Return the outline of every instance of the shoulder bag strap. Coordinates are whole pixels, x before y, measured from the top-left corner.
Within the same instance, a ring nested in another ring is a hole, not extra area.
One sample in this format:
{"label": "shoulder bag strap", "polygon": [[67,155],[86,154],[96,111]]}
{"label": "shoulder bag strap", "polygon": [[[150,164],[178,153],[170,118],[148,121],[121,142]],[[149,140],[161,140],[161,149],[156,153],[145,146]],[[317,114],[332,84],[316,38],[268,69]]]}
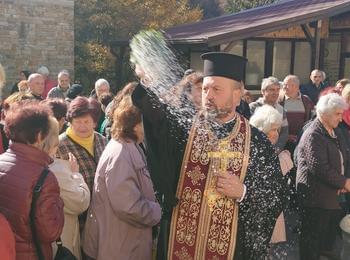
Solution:
{"label": "shoulder bag strap", "polygon": [[34,242],[38,257],[39,260],[43,260],[45,259],[43,254],[41,248],[39,240],[37,236],[35,224],[35,213],[36,203],[38,199],[44,182],[49,172],[48,168],[44,168],[33,190],[32,200],[30,212],[30,225],[32,233],[33,241]]}

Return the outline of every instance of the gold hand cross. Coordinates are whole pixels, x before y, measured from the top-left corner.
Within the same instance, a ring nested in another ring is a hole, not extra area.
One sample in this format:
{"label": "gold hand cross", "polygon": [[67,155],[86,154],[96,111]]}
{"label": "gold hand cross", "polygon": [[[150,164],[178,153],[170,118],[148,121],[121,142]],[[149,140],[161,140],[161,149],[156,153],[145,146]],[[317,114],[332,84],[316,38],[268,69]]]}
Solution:
{"label": "gold hand cross", "polygon": [[[239,158],[243,155],[239,152],[233,152],[229,151],[230,143],[230,141],[226,140],[220,141],[218,151],[216,152],[209,152],[208,155],[209,158],[220,159],[220,166],[219,168],[220,174],[227,174],[227,169],[230,157],[231,158]],[[219,199],[224,196],[220,194],[216,191],[217,176],[213,176],[211,180],[211,182],[207,191],[206,190],[206,194],[210,211],[213,211],[214,208],[218,199]]]}
{"label": "gold hand cross", "polygon": [[221,174],[222,174],[226,173],[228,164],[230,158],[239,158],[243,155],[239,152],[233,152],[229,151],[230,143],[228,140],[224,140],[219,142],[219,151],[215,152],[209,152],[208,154],[209,158],[216,158],[220,159],[220,167],[219,167]]}

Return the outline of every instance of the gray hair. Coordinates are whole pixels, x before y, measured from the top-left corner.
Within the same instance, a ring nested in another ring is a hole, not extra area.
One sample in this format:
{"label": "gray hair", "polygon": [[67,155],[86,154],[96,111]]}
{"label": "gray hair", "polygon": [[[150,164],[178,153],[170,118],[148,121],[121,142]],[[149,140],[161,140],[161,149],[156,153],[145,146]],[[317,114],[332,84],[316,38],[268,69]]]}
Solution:
{"label": "gray hair", "polygon": [[298,77],[299,76],[293,75],[288,75],[284,78],[283,82],[288,81],[286,80],[290,80],[295,84],[299,86],[300,86],[300,81]]}
{"label": "gray hair", "polygon": [[47,67],[45,66],[40,66],[37,71],[37,73],[42,74],[40,75],[48,76],[50,73]]}
{"label": "gray hair", "polygon": [[318,117],[325,114],[329,114],[333,112],[338,109],[346,109],[348,106],[343,98],[339,95],[335,93],[331,93],[321,97],[317,103],[316,108],[317,117]]}
{"label": "gray hair", "polygon": [[326,78],[326,73],[323,71],[318,69],[314,69],[312,72],[311,70],[310,77],[314,74],[316,73],[320,73],[322,78],[322,80],[323,82]]}
{"label": "gray hair", "polygon": [[70,77],[70,75],[68,71],[66,70],[61,70],[58,74],[58,78],[59,78],[63,75],[65,75],[69,77]]}
{"label": "gray hair", "polygon": [[263,79],[261,85],[261,91],[263,91],[267,89],[267,87],[271,86],[276,85],[280,86],[280,83],[278,79],[274,77],[270,76],[271,77],[265,78]]}
{"label": "gray hair", "polygon": [[96,90],[102,86],[102,85],[106,85],[110,88],[109,82],[105,79],[101,78],[102,79],[98,79],[95,83],[95,90]]}
{"label": "gray hair", "polygon": [[283,121],[283,117],[281,113],[280,113],[273,107],[269,105],[264,105],[262,106],[257,108],[254,113],[251,117],[249,123],[253,126],[257,128],[261,131],[266,134],[268,134],[272,128],[273,125],[277,125],[281,127]]}

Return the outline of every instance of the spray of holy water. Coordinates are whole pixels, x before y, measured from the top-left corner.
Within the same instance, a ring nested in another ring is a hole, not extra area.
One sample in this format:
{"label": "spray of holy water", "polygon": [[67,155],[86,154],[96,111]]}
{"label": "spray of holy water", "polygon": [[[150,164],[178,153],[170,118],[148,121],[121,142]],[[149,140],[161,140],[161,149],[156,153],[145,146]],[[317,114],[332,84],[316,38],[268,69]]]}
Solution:
{"label": "spray of holy water", "polygon": [[182,123],[195,115],[194,107],[188,104],[189,100],[180,98],[182,94],[179,90],[178,85],[182,78],[185,71],[179,63],[177,58],[173,51],[170,49],[162,32],[151,30],[146,31],[142,31],[133,37],[130,43],[131,53],[130,59],[131,63],[140,67],[144,71],[148,81],[148,88],[158,97],[160,101],[166,104],[169,112],[173,114],[180,123]]}

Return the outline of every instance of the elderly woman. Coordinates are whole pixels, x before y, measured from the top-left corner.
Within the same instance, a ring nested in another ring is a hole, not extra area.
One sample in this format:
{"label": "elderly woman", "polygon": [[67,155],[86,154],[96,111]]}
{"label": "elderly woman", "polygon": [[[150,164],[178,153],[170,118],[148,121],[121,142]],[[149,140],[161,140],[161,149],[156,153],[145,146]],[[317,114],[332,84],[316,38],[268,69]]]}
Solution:
{"label": "elderly woman", "polygon": [[[58,125],[57,120],[50,116],[50,112],[47,107],[36,102],[27,102],[24,103],[12,104],[6,114],[5,123],[5,131],[11,141],[8,149],[4,154],[0,155],[0,211],[8,220],[15,234],[16,246],[16,259],[34,260],[38,259],[37,253],[33,236],[31,229],[29,213],[31,208],[33,189],[42,173],[44,169],[53,161],[48,154],[49,147],[45,146],[46,138],[52,135],[56,135],[56,142],[58,142]],[[51,243],[60,237],[64,222],[63,207],[63,203],[60,197],[59,187],[56,178],[50,171],[44,181],[41,192],[36,204],[34,222],[37,240],[45,259],[53,259],[52,252]]]}
{"label": "elderly woman", "polygon": [[249,104],[251,115],[253,115],[256,109],[264,105],[269,105],[275,108],[283,117],[282,125],[277,143],[275,145],[279,150],[283,150],[287,142],[288,138],[288,123],[287,119],[286,112],[282,106],[278,102],[278,97],[279,99],[281,85],[278,79],[274,77],[263,78],[261,85],[261,91],[262,97],[253,102]]}
{"label": "elderly woman", "polygon": [[100,114],[100,105],[94,98],[76,97],[70,104],[67,114],[67,119],[69,123],[69,126],[65,132],[60,135],[60,141],[57,154],[57,157],[65,160],[69,160],[69,153],[73,154],[77,160],[80,171],[91,192],[93,185],[96,168],[101,155],[106,145],[107,141],[102,135],[94,131]]}
{"label": "elderly woman", "polygon": [[[55,160],[49,167],[56,177],[60,188],[60,195],[64,203],[64,227],[61,236],[62,244],[66,247],[75,255],[77,259],[81,259],[80,237],[78,216],[88,208],[90,201],[90,192],[88,187],[79,171],[79,167],[76,158],[70,152],[69,156],[69,160],[64,160],[55,158],[58,147],[58,135],[52,135],[47,137],[45,145],[50,148],[49,151],[49,155]],[[67,106],[64,100],[56,98],[57,99],[47,99],[44,103],[50,107],[56,119],[59,123],[60,130],[62,129],[65,115],[67,110]],[[57,248],[54,243],[54,255]]]}
{"label": "elderly woman", "polygon": [[132,103],[130,96],[125,96],[114,112],[114,122],[112,128],[112,138],[103,153],[97,169],[91,205],[89,209],[85,230],[83,246],[84,253],[93,259],[104,260],[125,259],[134,260],[143,259],[148,260],[152,259],[152,227],[160,221],[161,215],[160,205],[156,202],[151,179],[147,168],[145,155],[139,145],[143,141],[144,135],[140,111]]}
{"label": "elderly woman", "polygon": [[316,108],[317,117],[304,132],[299,143],[298,156],[297,181],[297,190],[302,210],[301,217],[300,255],[301,259],[319,259],[320,255],[331,250],[334,243],[339,223],[343,213],[338,200],[338,193],[344,191],[350,191],[350,180],[346,178],[350,173],[350,166],[349,149],[342,133],[337,127],[342,120],[343,112],[348,107],[343,98],[337,94],[333,93],[321,97],[318,102]]}
{"label": "elderly woman", "polygon": [[[282,116],[276,109],[269,105],[263,105],[255,110],[254,114],[250,119],[250,124],[265,133],[270,141],[274,145],[278,141],[279,135],[279,131],[281,127],[283,120]],[[276,222],[274,230],[271,239],[270,243],[273,244],[281,243],[286,241],[286,236],[284,216],[282,211]],[[278,154],[278,156],[283,175],[286,175],[293,167],[293,163],[289,151],[285,150]],[[273,246],[272,247],[272,251],[270,252],[270,256],[274,255],[273,254],[273,250],[278,248]],[[283,260],[281,253],[278,258]]]}

